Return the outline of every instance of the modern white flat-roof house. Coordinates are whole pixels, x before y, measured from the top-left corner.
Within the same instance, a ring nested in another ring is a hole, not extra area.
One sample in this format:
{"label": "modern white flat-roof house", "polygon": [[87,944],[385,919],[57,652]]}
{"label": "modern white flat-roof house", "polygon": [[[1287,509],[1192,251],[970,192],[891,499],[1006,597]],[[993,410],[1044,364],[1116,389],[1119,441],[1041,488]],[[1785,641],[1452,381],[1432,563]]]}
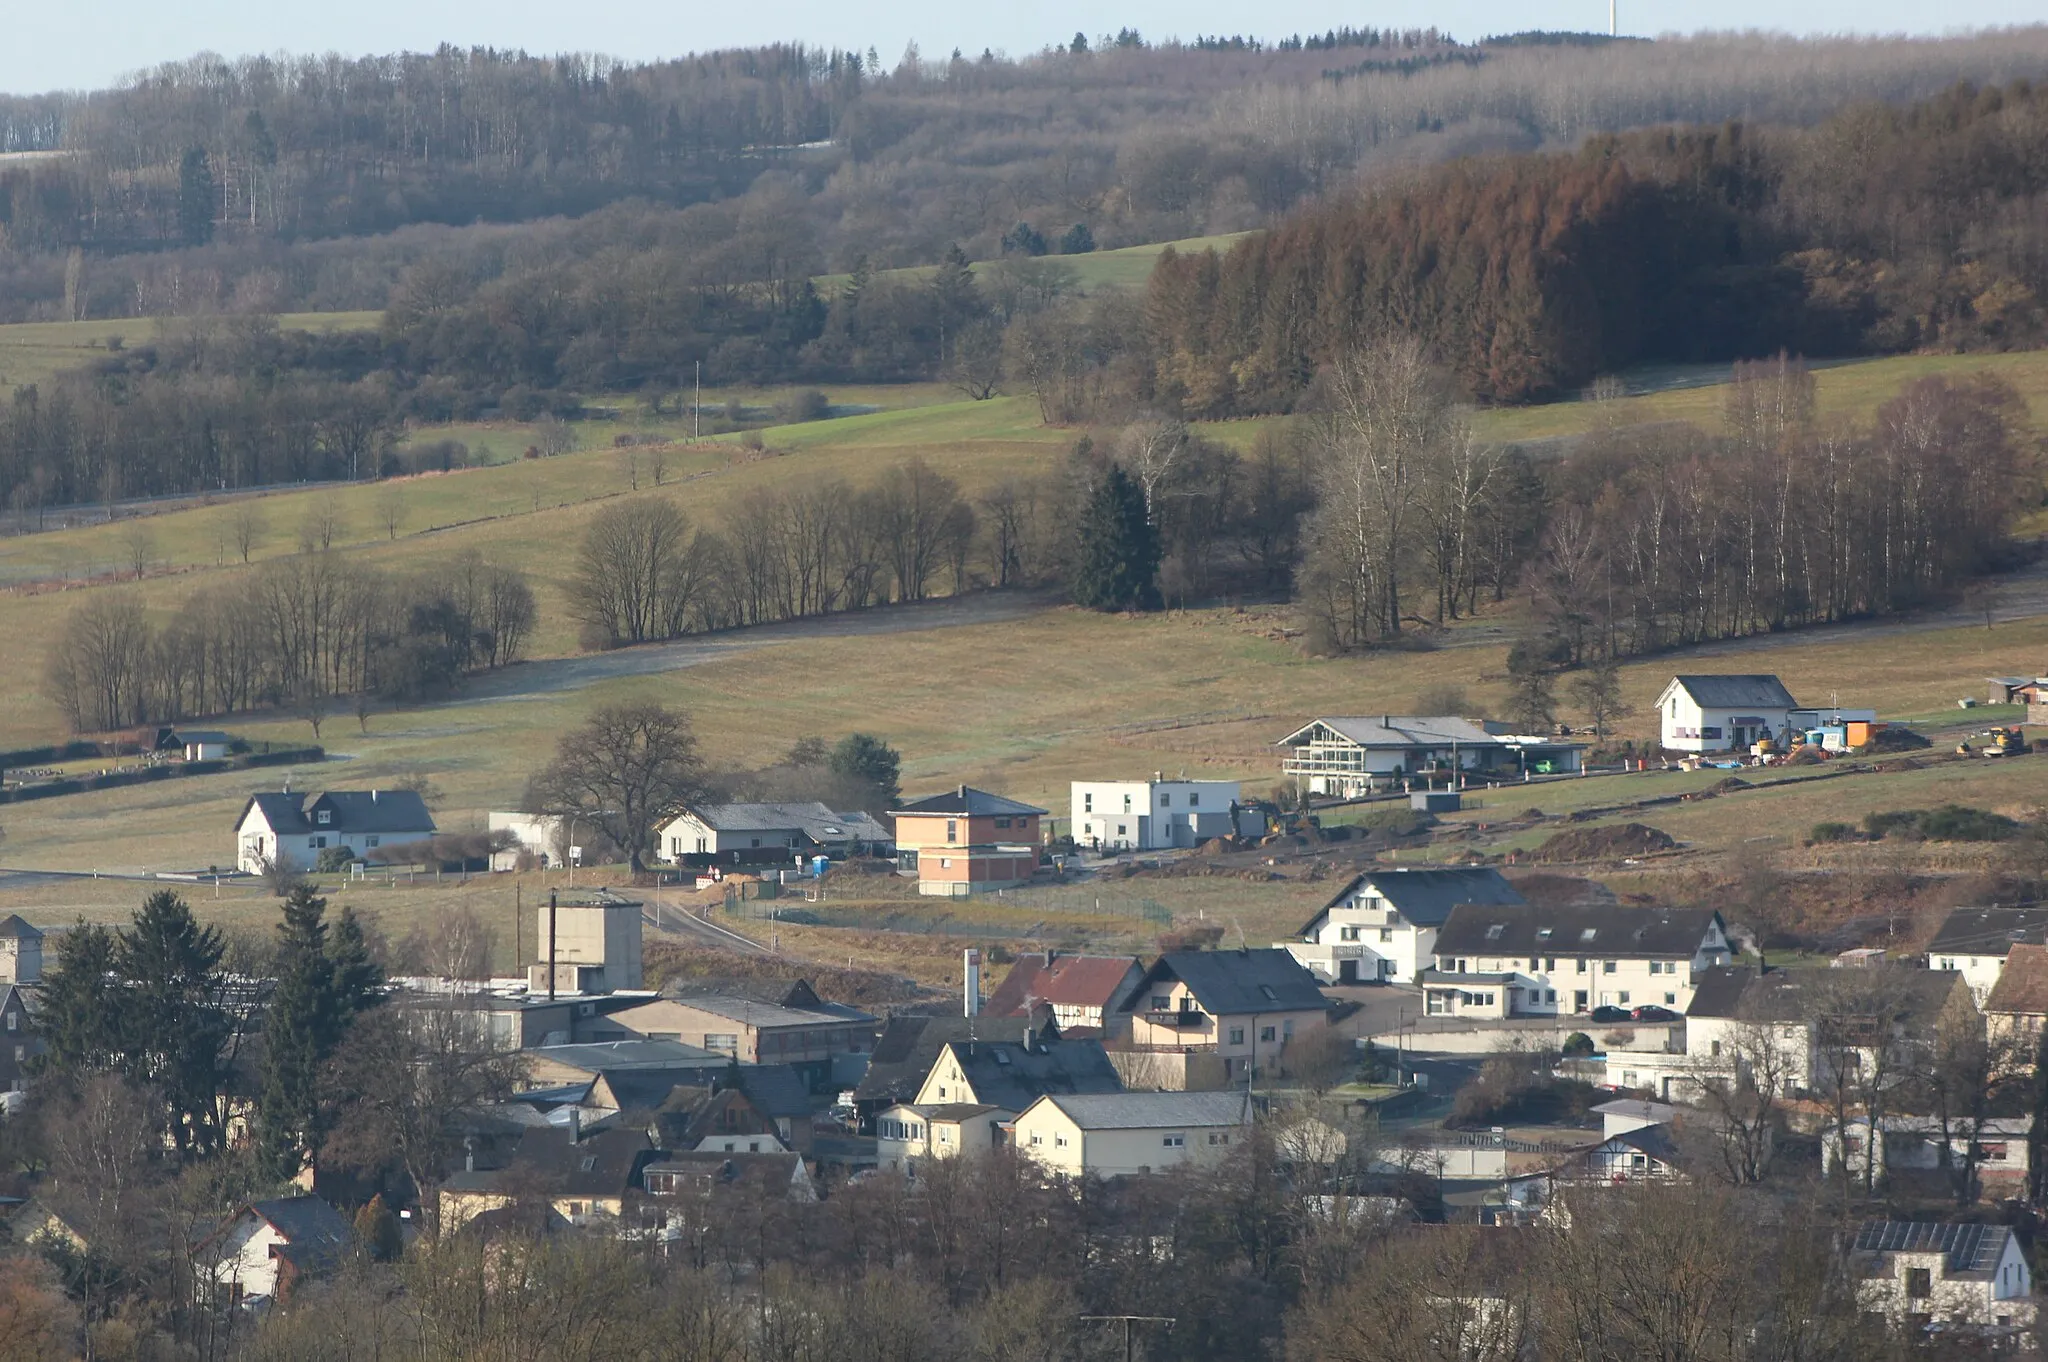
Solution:
{"label": "modern white flat-roof house", "polygon": [[1235,834],[1240,785],[1235,781],[1167,779],[1157,774],[1151,781],[1074,781],[1071,785],[1071,824],[1074,841],[1082,847],[1108,852],[1192,847],[1210,839]]}
{"label": "modern white flat-roof house", "polygon": [[270,863],[310,870],[324,851],[345,848],[356,859],[365,859],[378,850],[430,840],[438,828],[419,793],[410,790],[371,790],[365,791],[328,791],[310,796],[288,792],[260,793],[251,797],[236,821],[236,865],[246,873],[261,874]]}
{"label": "modern white flat-roof house", "polygon": [[1317,717],[1275,744],[1288,750],[1282,770],[1310,793],[1346,799],[1402,786],[1456,788],[1469,781],[1520,780],[1526,774],[1562,774],[1580,770],[1582,745],[1541,735],[1515,734],[1508,724],[1449,716],[1381,716]]}

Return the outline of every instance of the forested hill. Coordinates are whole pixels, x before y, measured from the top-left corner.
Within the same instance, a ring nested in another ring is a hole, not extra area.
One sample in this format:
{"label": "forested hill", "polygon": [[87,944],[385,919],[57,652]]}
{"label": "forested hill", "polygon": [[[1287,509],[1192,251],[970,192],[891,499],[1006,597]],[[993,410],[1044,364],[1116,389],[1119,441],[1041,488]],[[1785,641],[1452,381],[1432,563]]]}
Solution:
{"label": "forested hill", "polygon": [[489,232],[542,217],[576,217],[629,198],[674,208],[760,196],[796,242],[795,268],[823,272],[935,262],[956,242],[973,259],[1068,237],[1109,247],[1261,227],[1300,202],[1378,170],[1471,154],[1576,147],[1587,135],[1673,122],[1814,124],[1852,100],[1913,101],[1963,79],[1982,83],[2048,76],[2048,27],[1938,40],[1795,40],[1718,36],[1639,43],[1456,42],[1436,32],[1350,31],[1268,44],[1239,38],[1153,44],[1134,33],[1025,56],[906,54],[788,45],[640,63],[454,48],[370,58],[198,58],[159,67],[108,91],[0,99],[0,320],[99,318],[216,307],[246,311],[381,308],[399,269],[459,235],[470,249]]}
{"label": "forested hill", "polygon": [[1546,398],[1642,363],[1729,360],[1787,351],[1812,355],[2035,348],[2048,340],[2048,89],[2020,80],[2002,88],[1964,84],[1905,108],[1859,102],[1812,129],[1730,125],[1597,136],[1576,152],[1467,160],[1334,196],[1228,253],[1163,258],[1152,280],[1148,317],[1160,394],[1190,413],[1212,416],[1287,409],[1330,362],[1389,330],[1415,333],[1473,396],[1498,403]]}

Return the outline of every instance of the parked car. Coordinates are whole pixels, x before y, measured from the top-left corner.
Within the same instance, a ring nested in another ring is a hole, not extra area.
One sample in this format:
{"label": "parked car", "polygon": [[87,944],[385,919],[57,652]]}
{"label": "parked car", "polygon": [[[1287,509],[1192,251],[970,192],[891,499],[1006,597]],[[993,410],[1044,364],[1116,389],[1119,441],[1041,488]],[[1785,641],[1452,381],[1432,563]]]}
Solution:
{"label": "parked car", "polygon": [[1594,1008],[1590,1014],[1590,1020],[1596,1023],[1613,1023],[1626,1022],[1633,1019],[1628,1010],[1617,1006],[1603,1005]]}
{"label": "parked car", "polygon": [[1666,1007],[1655,1005],[1643,1005],[1635,1008],[1632,1014],[1633,1020],[1660,1023],[1680,1020],[1680,1014]]}

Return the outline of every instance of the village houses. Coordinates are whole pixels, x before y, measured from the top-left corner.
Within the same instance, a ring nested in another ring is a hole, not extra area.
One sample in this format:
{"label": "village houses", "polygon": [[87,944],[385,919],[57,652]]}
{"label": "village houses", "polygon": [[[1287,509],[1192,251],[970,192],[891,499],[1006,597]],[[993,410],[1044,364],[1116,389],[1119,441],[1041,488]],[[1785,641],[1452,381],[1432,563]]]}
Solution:
{"label": "village houses", "polygon": [[867,1055],[873,1049],[878,1019],[857,1008],[822,1000],[807,981],[798,980],[770,1002],[726,993],[705,992],[650,1000],[614,1013],[613,1020],[630,1032],[651,1039],[675,1040],[749,1064],[788,1064],[798,1070],[814,1091],[835,1084],[835,1059]]}
{"label": "village houses", "polygon": [[836,812],[821,802],[707,804],[687,809],[657,831],[660,858],[672,864],[695,867],[787,864],[816,854],[841,859],[853,855],[881,854],[893,844],[891,834],[874,817],[862,812]]}
{"label": "village houses", "polygon": [[1076,845],[1105,853],[1193,847],[1214,838],[1239,834],[1239,783],[1235,781],[1168,779],[1161,772],[1148,781],[1074,781],[1071,785],[1070,827]]}
{"label": "village houses", "polygon": [[989,1017],[1036,1017],[1040,1009],[1048,1009],[1063,1036],[1079,1033],[1105,1034],[1122,1001],[1136,991],[1145,971],[1136,956],[1102,956],[1049,950],[1021,954],[981,1009]]}
{"label": "village houses", "polygon": [[1018,1114],[1014,1123],[1017,1147],[1047,1170],[1072,1177],[1114,1177],[1151,1174],[1187,1163],[1219,1163],[1248,1136],[1253,1117],[1250,1096],[1243,1091],[1214,1092],[1133,1092],[1087,1095],[1047,1094]]}
{"label": "village houses", "polygon": [[1850,1260],[1857,1276],[1857,1295],[1864,1311],[1884,1316],[1894,1327],[1939,1322],[1949,1335],[2020,1346],[2029,1346],[2036,1319],[2031,1273],[2017,1237],[2007,1226],[1874,1220],[1863,1222],[1856,1234]]}
{"label": "village houses", "polygon": [[2015,944],[2048,945],[2048,906],[1993,906],[1985,907],[1960,907],[1950,911],[1925,950],[1929,969],[1954,970],[1963,976],[1980,1006],[1987,1001]]}
{"label": "village houses", "polygon": [[1275,744],[1287,750],[1281,770],[1307,793],[1347,799],[1395,788],[1462,788],[1471,781],[1518,781],[1533,775],[1566,774],[1580,770],[1584,745],[1543,735],[1516,734],[1508,724],[1449,716],[1420,717],[1382,715],[1315,718]]}
{"label": "village houses", "polygon": [[313,1194],[252,1202],[228,1219],[201,1243],[196,1256],[223,1303],[255,1309],[281,1300],[299,1280],[322,1275],[339,1267],[356,1240],[352,1227],[329,1203]]}

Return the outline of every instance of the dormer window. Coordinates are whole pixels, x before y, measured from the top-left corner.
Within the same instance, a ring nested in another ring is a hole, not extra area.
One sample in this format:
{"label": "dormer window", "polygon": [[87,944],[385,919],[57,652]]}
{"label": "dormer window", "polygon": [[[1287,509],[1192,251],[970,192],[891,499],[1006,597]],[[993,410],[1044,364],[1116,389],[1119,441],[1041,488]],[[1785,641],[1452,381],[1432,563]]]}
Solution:
{"label": "dormer window", "polygon": [[331,824],[331,810],[323,809],[316,811],[316,824],[324,826]]}

